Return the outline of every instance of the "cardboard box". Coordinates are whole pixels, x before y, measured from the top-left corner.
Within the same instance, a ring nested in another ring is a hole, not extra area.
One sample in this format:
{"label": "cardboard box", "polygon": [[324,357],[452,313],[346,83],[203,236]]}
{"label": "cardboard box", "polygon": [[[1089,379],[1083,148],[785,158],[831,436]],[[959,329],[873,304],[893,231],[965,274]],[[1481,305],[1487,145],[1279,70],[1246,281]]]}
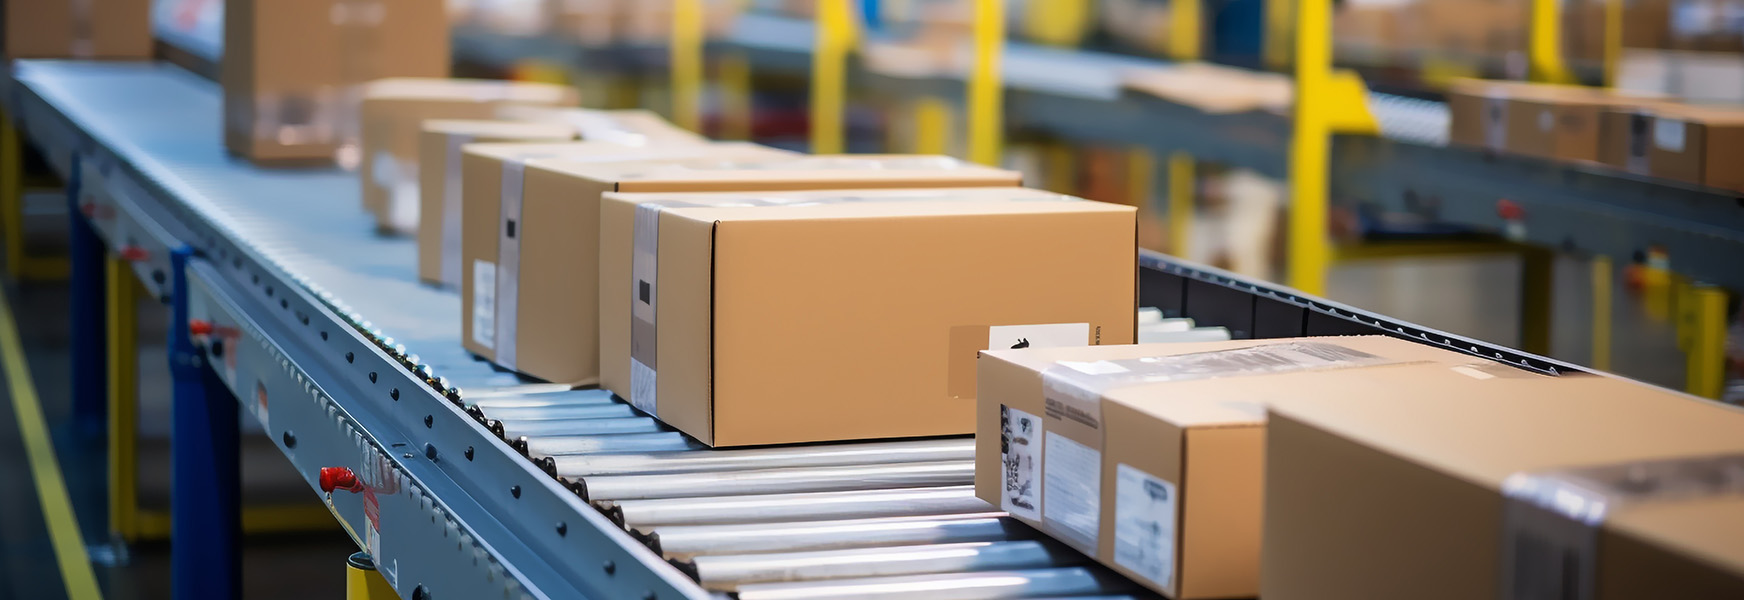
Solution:
{"label": "cardboard box", "polygon": [[604,141],[633,146],[668,146],[684,144],[709,144],[709,139],[670,122],[651,111],[643,109],[601,110],[528,105],[506,105],[497,111],[498,118],[514,120],[562,123],[574,127],[581,139],[589,141]]}
{"label": "cardboard box", "polygon": [[1013,188],[886,192],[855,190],[787,205],[788,194],[731,195],[715,203],[696,195],[608,194],[601,207],[601,354],[609,359],[606,386],[663,421],[714,447],[963,434],[974,431],[977,353],[990,348],[1131,343],[1135,326],[1135,213],[1131,207],[1092,202],[1031,190]]}
{"label": "cardboard box", "polygon": [[150,0],[11,0],[4,3],[4,50],[6,59],[61,58],[90,59],[149,59],[152,54],[152,35],[150,29]]}
{"label": "cardboard box", "polygon": [[363,204],[375,217],[378,230],[396,233],[416,232],[419,216],[419,180],[418,141],[423,121],[433,119],[491,119],[501,104],[542,104],[556,106],[572,106],[579,101],[577,91],[572,87],[550,84],[486,80],[397,78],[372,82],[365,90],[361,108],[362,129],[360,175]]}
{"label": "cardboard box", "polygon": [[1266,404],[1274,399],[1336,397],[1344,383],[1360,382],[1377,370],[1445,369],[1475,360],[1463,355],[1394,338],[1366,336],[989,351],[980,356],[975,484],[978,496],[1153,590],[1177,599],[1254,597],[1259,590],[1262,484]]}
{"label": "cardboard box", "polygon": [[1599,151],[1601,163],[1638,175],[1650,175],[1649,155],[1652,139],[1652,110],[1639,108],[1607,108],[1600,116],[1601,136]]}
{"label": "cardboard box", "polygon": [[[719,160],[765,160],[792,157],[794,153],[743,142],[669,147],[632,147],[604,142],[575,142],[563,144],[476,144],[463,147],[461,277],[463,343],[468,351],[513,370],[553,382],[591,384],[599,382],[597,324],[598,200],[603,184],[573,174],[590,163],[710,157]],[[505,197],[519,202],[518,216],[505,215]],[[503,258],[505,249],[515,250],[513,262]],[[516,237],[506,237],[512,220]],[[522,279],[538,283],[520,287]]]}
{"label": "cardboard box", "polygon": [[[1744,454],[1744,412],[1628,381],[1596,376],[1516,377],[1493,370],[1486,379],[1457,369],[1434,372],[1383,372],[1323,397],[1280,400],[1272,405],[1266,440],[1264,568],[1261,596],[1270,600],[1409,598],[1417,600],[1474,600],[1516,598],[1599,598],[1608,600],[1744,597],[1744,497],[1737,493]],[[1584,514],[1585,525],[1540,507],[1530,499],[1543,491],[1566,500],[1566,507],[1602,508]],[[1730,455],[1732,473],[1697,464],[1670,470],[1644,461]],[[1703,491],[1714,483],[1730,481],[1730,491],[1718,497]],[[1525,567],[1517,580],[1506,573],[1512,564]],[[1582,482],[1578,491],[1567,486],[1573,476]],[[1683,498],[1653,497],[1668,491]]]}
{"label": "cardboard box", "polygon": [[1744,191],[1744,174],[1738,167],[1744,163],[1744,109],[1685,106],[1681,107],[1660,107],[1653,110],[1651,121],[1651,142],[1648,149],[1649,173],[1653,176],[1735,191]]}
{"label": "cardboard box", "polygon": [[228,0],[224,12],[224,50],[220,63],[220,80],[224,93],[225,145],[229,151],[258,162],[323,163],[332,162],[343,145],[354,144],[359,133],[354,111],[364,83],[386,77],[447,77],[450,65],[449,36],[443,0]]}
{"label": "cardboard box", "polygon": [[462,146],[474,143],[505,142],[556,142],[574,139],[574,129],[564,124],[477,120],[431,120],[424,122],[419,143],[419,183],[418,272],[421,281],[442,286],[458,286],[460,281]]}
{"label": "cardboard box", "polygon": [[1449,142],[1528,156],[1569,161],[1601,161],[1601,135],[1600,116],[1606,109],[1654,105],[1667,101],[1665,97],[1648,93],[1615,92],[1587,87],[1472,80],[1458,80],[1448,92],[1450,117]]}

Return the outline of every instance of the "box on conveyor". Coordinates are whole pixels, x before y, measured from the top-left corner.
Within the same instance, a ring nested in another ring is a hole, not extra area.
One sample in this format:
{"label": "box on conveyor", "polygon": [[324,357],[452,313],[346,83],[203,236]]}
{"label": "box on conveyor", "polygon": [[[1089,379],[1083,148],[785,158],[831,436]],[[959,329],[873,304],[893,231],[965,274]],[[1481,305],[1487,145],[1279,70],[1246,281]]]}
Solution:
{"label": "box on conveyor", "polygon": [[1619,379],[1588,375],[1545,378],[1514,372],[1452,369],[1432,372],[1376,372],[1371,380],[1348,382],[1337,396],[1280,400],[1272,405],[1267,435],[1263,597],[1272,600],[1403,598],[1426,600],[1744,598],[1744,411]]}
{"label": "box on conveyor", "polygon": [[599,195],[613,185],[575,173],[591,164],[660,159],[768,160],[795,157],[794,153],[749,143],[686,144],[669,147],[635,147],[605,142],[577,142],[557,144],[474,144],[463,147],[461,246],[444,246],[443,254],[453,253],[460,264],[463,343],[468,350],[506,368],[556,383],[591,384],[599,381],[597,288]]}
{"label": "box on conveyor", "polygon": [[497,110],[497,117],[511,120],[563,123],[574,128],[581,139],[591,141],[604,141],[633,146],[666,146],[684,144],[708,144],[709,139],[668,121],[651,111],[643,109],[602,110],[531,105],[506,105]]}
{"label": "box on conveyor", "polygon": [[151,0],[11,0],[4,3],[4,54],[7,59],[71,58],[78,59],[148,59],[152,57]]}
{"label": "box on conveyor", "polygon": [[1607,110],[1602,117],[1604,136],[1600,151],[1602,162],[1630,172],[1716,188],[1744,192],[1744,170],[1738,167],[1744,163],[1744,109],[1685,105],[1659,105],[1651,108]]}
{"label": "box on conveyor", "polygon": [[571,106],[579,102],[575,88],[561,85],[490,80],[397,78],[372,82],[365,89],[361,107],[362,132],[359,171],[364,207],[374,215],[378,229],[385,232],[408,233],[415,231],[419,221],[419,135],[424,121],[432,119],[492,119],[502,104],[543,104],[557,106]]}
{"label": "box on conveyor", "polygon": [[447,77],[450,65],[449,36],[443,0],[228,0],[224,8],[224,42],[219,75],[224,95],[225,145],[229,151],[257,162],[330,163],[343,146],[357,143],[356,103],[364,83],[387,77]]}
{"label": "box on conveyor", "polygon": [[1668,101],[1665,96],[1611,91],[1588,87],[1479,80],[1458,80],[1447,95],[1450,117],[1449,142],[1528,156],[1569,161],[1600,161],[1600,114],[1609,108],[1650,106]]}
{"label": "box on conveyor", "polygon": [[1440,369],[1480,360],[1425,345],[1379,336],[1363,336],[987,351],[980,357],[975,485],[978,496],[1155,591],[1179,599],[1255,597],[1260,586],[1261,519],[1267,403],[1281,398],[1335,398],[1378,371]]}
{"label": "box on conveyor", "polygon": [[[428,120],[423,123],[418,149],[419,181],[418,273],[421,281],[442,286],[458,286],[460,281],[462,147],[467,144],[501,142],[558,142],[574,139],[576,131],[566,124],[483,120]],[[454,252],[444,255],[444,248],[451,248]]]}
{"label": "box on conveyor", "polygon": [[983,188],[743,194],[607,194],[601,208],[600,341],[606,386],[642,410],[714,447],[963,434],[975,431],[976,355],[989,348],[1130,344],[1135,337],[1135,209],[1022,188]]}

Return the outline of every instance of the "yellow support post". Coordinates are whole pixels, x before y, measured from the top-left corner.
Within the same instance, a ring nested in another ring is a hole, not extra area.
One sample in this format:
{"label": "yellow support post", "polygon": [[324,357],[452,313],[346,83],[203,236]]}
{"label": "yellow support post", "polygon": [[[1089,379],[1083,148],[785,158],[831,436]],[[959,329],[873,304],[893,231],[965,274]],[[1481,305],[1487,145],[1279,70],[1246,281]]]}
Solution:
{"label": "yellow support post", "polygon": [[1593,319],[1591,327],[1591,340],[1592,350],[1590,366],[1596,370],[1607,371],[1611,368],[1613,306],[1613,262],[1608,256],[1595,256],[1591,262],[1591,284]]}
{"label": "yellow support post", "polygon": [[346,569],[346,600],[398,600],[399,596],[386,580],[377,570],[371,556],[363,551],[352,554],[347,560]]}
{"label": "yellow support post", "polygon": [[1608,87],[1616,86],[1618,69],[1620,64],[1622,51],[1623,7],[1623,0],[1604,0],[1604,41],[1603,52],[1604,84]]}
{"label": "yellow support post", "polygon": [[1171,0],[1170,28],[1168,40],[1168,56],[1178,61],[1187,61],[1198,60],[1202,53],[1202,37],[1201,0]]}
{"label": "yellow support post", "polygon": [[1002,163],[1004,118],[1003,105],[1002,56],[1006,38],[1004,7],[1004,0],[975,0],[974,42],[975,52],[973,68],[968,86],[968,156],[971,161],[991,166],[998,166]]}
{"label": "yellow support post", "polygon": [[817,7],[815,48],[812,67],[810,140],[811,152],[819,155],[845,152],[845,127],[846,61],[854,42],[854,33],[847,0],[819,0]]}
{"label": "yellow support post", "polygon": [[1313,295],[1323,295],[1332,254],[1328,240],[1330,144],[1332,103],[1337,102],[1332,89],[1330,0],[1301,0],[1296,8],[1296,94],[1294,112],[1294,129],[1289,151],[1290,206],[1288,229],[1288,279],[1291,286]]}
{"label": "yellow support post", "polygon": [[1695,285],[1688,294],[1691,305],[1686,314],[1690,315],[1689,332],[1689,343],[1686,353],[1687,367],[1686,390],[1693,395],[1718,400],[1723,393],[1725,381],[1727,323],[1726,319],[1727,293],[1723,289],[1706,285]]}
{"label": "yellow support post", "polygon": [[1192,223],[1195,213],[1196,191],[1196,164],[1192,157],[1181,151],[1170,155],[1168,167],[1169,254],[1185,258],[1190,254]]}
{"label": "yellow support post", "polygon": [[754,104],[752,93],[752,80],[750,63],[742,53],[730,52],[721,57],[718,67],[718,75],[721,94],[722,127],[721,138],[732,140],[751,140],[753,136]]}
{"label": "yellow support post", "polygon": [[1088,0],[1033,0],[1025,3],[1024,24],[1024,33],[1031,41],[1052,46],[1077,46],[1082,40],[1090,14]]}
{"label": "yellow support post", "polygon": [[1531,0],[1530,21],[1530,35],[1528,52],[1531,80],[1544,83],[1570,83],[1574,80],[1563,59],[1561,48],[1561,26],[1559,0]]}
{"label": "yellow support post", "polygon": [[702,122],[700,104],[703,74],[703,14],[702,0],[673,0],[672,13],[673,21],[669,51],[673,120],[678,125],[692,131],[700,131]]}
{"label": "yellow support post", "polygon": [[137,505],[137,469],[136,446],[137,388],[136,299],[138,285],[128,262],[115,256],[108,256],[105,261],[106,297],[109,435],[108,444],[109,521],[111,534],[128,543],[138,541],[140,532]]}
{"label": "yellow support post", "polygon": [[941,155],[950,154],[951,110],[949,105],[944,99],[933,96],[922,96],[912,102],[912,120],[913,126],[912,139],[913,153],[927,155]]}
{"label": "yellow support post", "polygon": [[1061,194],[1079,195],[1078,187],[1077,156],[1069,145],[1059,142],[1046,142],[1042,147],[1044,189]]}
{"label": "yellow support post", "polygon": [[18,129],[8,113],[0,112],[0,226],[4,226],[0,234],[4,236],[6,276],[15,280],[20,276],[24,250],[23,237],[23,154]]}
{"label": "yellow support post", "polygon": [[1553,316],[1555,261],[1555,251],[1537,246],[1524,246],[1521,250],[1522,263],[1521,282],[1521,349],[1534,354],[1545,355],[1550,354]]}
{"label": "yellow support post", "polygon": [[1264,63],[1268,69],[1275,71],[1285,71],[1290,63],[1291,48],[1293,43],[1295,19],[1295,6],[1298,0],[1265,0],[1264,9],[1264,34],[1263,45]]}

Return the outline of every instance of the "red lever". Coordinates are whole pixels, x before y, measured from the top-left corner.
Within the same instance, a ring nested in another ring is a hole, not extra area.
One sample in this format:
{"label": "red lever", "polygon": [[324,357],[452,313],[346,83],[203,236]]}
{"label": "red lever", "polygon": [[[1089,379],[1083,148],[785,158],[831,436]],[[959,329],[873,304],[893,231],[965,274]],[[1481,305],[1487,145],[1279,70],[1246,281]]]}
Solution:
{"label": "red lever", "polygon": [[1498,216],[1505,220],[1513,221],[1522,219],[1525,214],[1524,208],[1510,200],[1504,199],[1497,202],[1497,210]]}
{"label": "red lever", "polygon": [[189,322],[189,331],[191,335],[209,335],[214,331],[214,327],[211,322],[199,319],[191,319]]}
{"label": "red lever", "polygon": [[355,493],[364,491],[364,486],[357,478],[351,469],[343,467],[322,467],[319,472],[319,484],[323,492],[330,493],[337,489]]}
{"label": "red lever", "polygon": [[88,202],[82,204],[80,208],[82,214],[88,217],[94,217],[96,212],[96,204]]}
{"label": "red lever", "polygon": [[148,253],[143,249],[136,246],[128,246],[120,249],[119,254],[122,259],[132,262],[144,261],[148,256]]}

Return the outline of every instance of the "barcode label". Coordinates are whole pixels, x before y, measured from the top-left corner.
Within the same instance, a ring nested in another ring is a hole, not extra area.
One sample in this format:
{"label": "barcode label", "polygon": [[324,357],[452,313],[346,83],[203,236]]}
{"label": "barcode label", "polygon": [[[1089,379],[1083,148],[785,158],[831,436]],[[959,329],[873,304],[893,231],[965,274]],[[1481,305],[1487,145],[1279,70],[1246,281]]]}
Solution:
{"label": "barcode label", "polygon": [[1001,405],[1001,459],[1003,482],[1000,506],[1007,513],[1033,521],[1041,521],[1041,444],[1043,433],[1043,421],[1030,413]]}

